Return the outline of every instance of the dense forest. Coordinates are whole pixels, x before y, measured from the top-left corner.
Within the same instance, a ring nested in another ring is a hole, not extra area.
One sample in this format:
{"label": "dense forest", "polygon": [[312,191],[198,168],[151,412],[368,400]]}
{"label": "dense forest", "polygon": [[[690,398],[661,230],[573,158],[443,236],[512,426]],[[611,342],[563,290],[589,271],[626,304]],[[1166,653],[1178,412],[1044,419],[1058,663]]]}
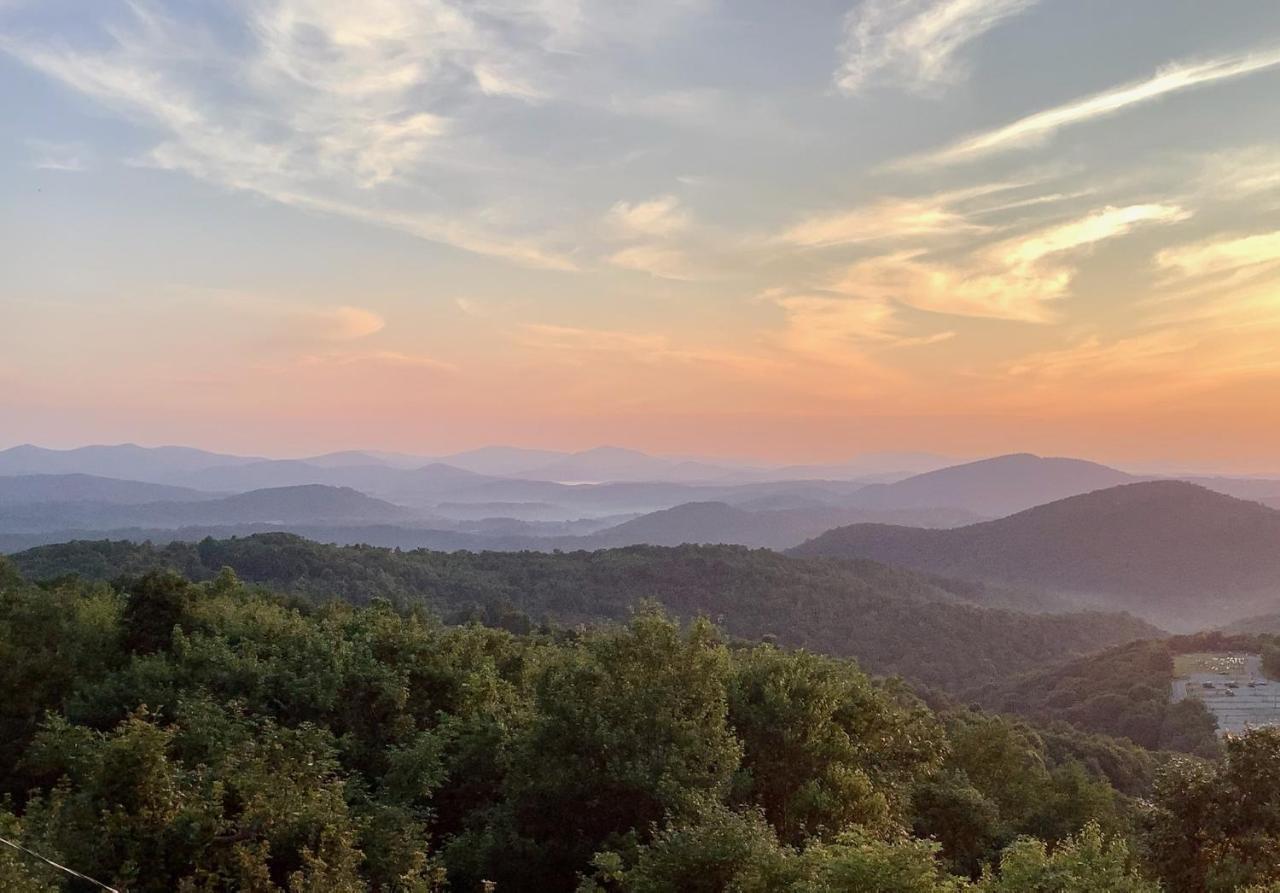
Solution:
{"label": "dense forest", "polygon": [[963,694],[971,688],[1111,645],[1159,635],[1157,629],[1128,615],[1091,612],[1061,615],[1019,613],[989,606],[1009,604],[1008,592],[900,570],[869,561],[803,560],[736,546],[637,547],[576,553],[431,552],[322,545],[287,534],[262,534],[249,537],[156,546],[119,541],[76,542],[36,548],[12,557],[29,579],[43,580],[69,574],[105,581],[158,569],[175,570],[195,580],[208,580],[228,566],[243,580],[312,599],[339,598],[358,605],[382,597],[399,607],[423,606],[451,621],[474,619],[522,633],[542,624],[565,626],[625,620],[635,605],[651,599],[682,620],[707,615],[733,635],[748,639],[776,638],[779,643],[857,659],[870,671]]}
{"label": "dense forest", "polygon": [[[162,570],[105,584],[71,580],[27,584],[10,564],[0,569],[0,742],[3,836],[121,890],[544,890],[945,891],[1084,890],[1231,889],[1244,882],[1280,880],[1280,857],[1259,833],[1280,834],[1280,733],[1230,740],[1219,761],[1161,756],[1059,725],[1045,729],[964,707],[929,708],[900,683],[874,680],[847,660],[728,639],[706,620],[680,624],[653,609],[621,625],[521,633],[474,624],[452,625],[377,598],[362,606],[273,594],[242,584],[230,568],[199,584]],[[23,891],[57,890],[65,879],[45,864],[7,850],[0,857],[0,888]]]}

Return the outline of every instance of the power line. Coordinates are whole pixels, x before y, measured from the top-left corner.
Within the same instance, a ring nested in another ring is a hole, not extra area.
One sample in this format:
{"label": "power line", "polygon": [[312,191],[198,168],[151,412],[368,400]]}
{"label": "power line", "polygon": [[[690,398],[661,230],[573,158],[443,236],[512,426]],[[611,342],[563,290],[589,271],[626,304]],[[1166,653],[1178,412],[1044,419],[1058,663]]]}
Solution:
{"label": "power line", "polygon": [[111,893],[120,893],[120,891],[97,880],[60,864],[13,841],[0,836],[0,842],[16,850],[33,857],[73,877],[87,881]]}

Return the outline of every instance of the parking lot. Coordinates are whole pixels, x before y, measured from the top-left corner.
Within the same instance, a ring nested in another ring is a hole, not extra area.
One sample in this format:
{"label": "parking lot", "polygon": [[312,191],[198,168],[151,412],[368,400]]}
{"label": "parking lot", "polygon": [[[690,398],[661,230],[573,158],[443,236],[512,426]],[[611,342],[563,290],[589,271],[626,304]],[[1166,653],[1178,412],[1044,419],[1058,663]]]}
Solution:
{"label": "parking lot", "polygon": [[1255,654],[1196,654],[1179,656],[1175,668],[1172,697],[1175,702],[1187,697],[1199,698],[1217,718],[1220,733],[1240,732],[1248,728],[1280,724],[1280,682],[1268,680],[1262,673],[1260,656]]}

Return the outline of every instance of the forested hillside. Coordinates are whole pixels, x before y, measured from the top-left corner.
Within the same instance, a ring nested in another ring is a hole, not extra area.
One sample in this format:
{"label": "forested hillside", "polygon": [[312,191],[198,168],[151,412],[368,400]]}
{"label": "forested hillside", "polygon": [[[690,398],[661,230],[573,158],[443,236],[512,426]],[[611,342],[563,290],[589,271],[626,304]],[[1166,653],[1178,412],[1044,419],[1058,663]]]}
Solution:
{"label": "forested hillside", "polygon": [[[932,712],[898,685],[875,682],[850,662],[767,645],[732,646],[706,621],[680,627],[650,611],[620,627],[521,634],[477,626],[451,627],[380,600],[360,609],[336,600],[317,606],[248,589],[228,570],[196,586],[173,574],[153,573],[113,586],[72,581],[30,587],[0,562],[0,793],[4,836],[122,890],[348,890],[497,891],[792,891],[796,893],[1071,890],[1154,891],[1157,877],[1179,890],[1222,889],[1217,879],[1263,880],[1280,868],[1274,851],[1238,827],[1279,833],[1280,786],[1266,766],[1280,754],[1280,736],[1262,733],[1232,744],[1220,768],[1169,762],[1154,777],[1139,752],[1107,761],[1153,803],[1142,807],[1110,784],[1099,760],[1125,750],[1063,729],[1042,734],[1021,723],[965,709]],[[64,877],[50,866],[6,849],[0,856],[0,887],[25,891],[57,890]],[[1190,782],[1209,799],[1188,803]]]}
{"label": "forested hillside", "polygon": [[1013,712],[1043,721],[1062,720],[1081,728],[1113,736],[1126,737],[1147,748],[1162,748],[1211,756],[1219,753],[1215,721],[1197,698],[1170,703],[1175,655],[1200,651],[1266,651],[1273,643],[1268,637],[1205,635],[1135,642],[1010,679],[992,682],[973,691],[970,696],[990,709]]}
{"label": "forested hillside", "polygon": [[473,617],[521,631],[539,623],[566,625],[624,619],[648,600],[659,604],[680,618],[711,616],[733,635],[753,640],[771,636],[781,643],[856,658],[875,673],[899,673],[910,680],[955,691],[1110,645],[1160,634],[1152,627],[1127,615],[1096,613],[1041,616],[973,605],[988,595],[983,587],[926,577],[871,562],[805,561],[744,547],[642,547],[578,553],[448,553],[326,546],[283,534],[157,547],[120,542],[82,542],[36,548],[12,557],[17,566],[33,580],[75,574],[102,581],[170,568],[198,580],[212,579],[224,565],[248,581],[315,598],[341,598],[357,604],[384,597],[399,605],[423,605],[453,620]]}

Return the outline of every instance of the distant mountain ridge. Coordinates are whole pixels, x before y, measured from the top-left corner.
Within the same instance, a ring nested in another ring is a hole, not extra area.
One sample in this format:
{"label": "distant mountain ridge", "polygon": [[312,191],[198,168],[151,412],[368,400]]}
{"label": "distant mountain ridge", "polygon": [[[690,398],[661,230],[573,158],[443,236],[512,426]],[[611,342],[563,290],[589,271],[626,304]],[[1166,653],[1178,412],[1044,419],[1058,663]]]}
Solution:
{"label": "distant mountain ridge", "polygon": [[259,477],[249,482],[260,486],[336,482],[298,478],[306,470],[380,467],[397,470],[411,470],[439,463],[488,477],[556,481],[721,483],[811,479],[851,480],[894,473],[899,477],[949,464],[943,457],[920,453],[870,454],[845,463],[803,466],[775,466],[714,459],[658,456],[625,447],[603,446],[575,452],[494,445],[445,455],[414,455],[376,450],[344,450],[288,460],[226,454],[184,447],[142,447],[135,444],[99,445],[60,450],[25,444],[0,451],[0,474],[84,473],[159,483],[200,485],[181,478],[216,468],[257,465],[259,475],[272,466],[283,476],[273,480]]}
{"label": "distant mountain ridge", "polygon": [[215,498],[211,494],[190,488],[77,473],[65,474],[43,474],[0,476],[0,505],[43,503],[95,502],[128,505],[165,501],[195,501]]}
{"label": "distant mountain ridge", "polygon": [[[422,515],[410,509],[368,496],[354,489],[312,485],[261,489],[224,497],[201,496],[197,499],[120,503],[100,501],[59,501],[0,504],[0,530],[8,533],[35,532],[61,529],[105,529],[129,527],[177,528],[196,524],[246,524],[263,523],[300,524],[343,523],[347,524],[404,523],[422,519]],[[0,492],[4,491],[6,479],[0,477]]]}
{"label": "distant mountain ridge", "polygon": [[[103,484],[93,493],[86,483],[45,481],[45,495],[30,489],[30,504],[77,501],[55,489],[84,493],[84,501],[126,505],[152,501],[185,501],[272,488],[314,485],[352,489],[371,497],[411,508],[418,518],[437,518],[451,531],[455,521],[491,517],[484,506],[520,522],[560,523],[656,513],[698,503],[718,503],[757,514],[704,507],[696,524],[690,508],[646,520],[619,534],[633,540],[660,542],[734,542],[785,549],[821,532],[816,523],[839,526],[859,521],[945,527],[1005,515],[1063,498],[1146,478],[1084,460],[1015,454],[939,468],[907,477],[882,470],[878,480],[851,477],[856,471],[936,464],[942,458],[925,454],[873,454],[843,465],[760,467],[656,456],[625,448],[605,447],[573,453],[505,447],[482,448],[447,457],[470,467],[403,454],[345,450],[296,460],[238,457],[179,447],[146,448],[127,444],[56,451],[26,445],[0,451],[0,478],[46,474],[83,474],[191,490],[129,495],[127,483]],[[71,516],[60,510],[31,510],[13,525],[14,513],[0,513],[0,532],[174,527],[160,518],[100,511]],[[1280,479],[1200,478],[1213,489],[1250,498],[1280,498]],[[256,524],[258,518],[222,518],[228,524]],[[102,468],[121,469],[113,475],[96,475]],[[187,515],[181,522],[209,523]]]}
{"label": "distant mountain ridge", "polygon": [[998,517],[1057,500],[1138,480],[1134,475],[1096,463],[1070,458],[1046,458],[1028,454],[1011,454],[948,467],[914,476],[894,483],[869,485],[857,495],[856,504],[867,507],[906,509],[943,506],[961,508],[988,517]]}
{"label": "distant mountain ridge", "polygon": [[0,475],[18,475],[78,473],[155,483],[177,483],[174,479],[186,473],[212,467],[246,464],[262,460],[252,457],[235,456],[180,446],[142,447],[135,444],[93,445],[65,450],[57,450],[24,444],[0,451]]}
{"label": "distant mountain ridge", "polygon": [[930,530],[882,525],[855,525],[832,530],[793,550],[796,555],[871,559],[935,573],[1045,589],[1074,595],[1081,603],[1132,611],[1174,629],[1213,627],[1280,604],[1280,511],[1183,482],[1157,481],[1124,485],[1061,500],[993,521],[947,530]]}
{"label": "distant mountain ridge", "polygon": [[593,549],[631,545],[733,544],[778,549],[789,548],[834,527],[844,524],[869,521],[927,526],[950,526],[974,520],[969,513],[958,510],[878,510],[855,507],[819,506],[782,509],[749,510],[719,502],[692,502],[648,514],[584,538]]}

